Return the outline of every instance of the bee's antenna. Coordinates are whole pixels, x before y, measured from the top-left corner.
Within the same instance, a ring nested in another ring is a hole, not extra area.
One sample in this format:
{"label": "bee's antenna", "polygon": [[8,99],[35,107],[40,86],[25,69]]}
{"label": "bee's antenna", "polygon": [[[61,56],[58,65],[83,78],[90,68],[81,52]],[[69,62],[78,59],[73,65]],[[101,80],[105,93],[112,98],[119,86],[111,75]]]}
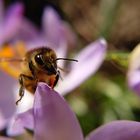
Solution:
{"label": "bee's antenna", "polygon": [[73,61],[78,62],[78,60],[66,58],[56,58],[56,61],[61,60]]}

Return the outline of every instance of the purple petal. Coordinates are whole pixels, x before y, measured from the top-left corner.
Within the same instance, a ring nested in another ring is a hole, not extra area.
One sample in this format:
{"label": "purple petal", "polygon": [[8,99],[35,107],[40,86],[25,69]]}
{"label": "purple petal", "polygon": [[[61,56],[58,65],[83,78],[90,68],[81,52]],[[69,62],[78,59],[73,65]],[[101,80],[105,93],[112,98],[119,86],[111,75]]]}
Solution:
{"label": "purple petal", "polygon": [[34,123],[35,129],[35,140],[83,140],[83,138],[81,130],[78,122],[74,114],[71,110],[68,105],[63,98],[58,93],[51,89],[44,83],[39,83],[35,94],[34,111],[34,119],[35,125]]}
{"label": "purple petal", "polygon": [[[0,84],[1,82],[0,87],[0,112],[3,119],[2,124],[5,120],[5,126],[6,124],[13,115],[15,111],[15,107],[14,92],[14,88],[13,88],[16,83],[16,81],[4,73],[0,71]],[[3,123],[1,127],[1,125],[0,123],[0,128],[1,130],[2,126],[4,127]]]}
{"label": "purple petal", "polygon": [[138,60],[140,59],[140,43],[139,46],[138,44],[132,52],[130,56],[129,65],[127,76],[128,86],[133,90],[139,95],[140,95],[140,64]]}
{"label": "purple petal", "polygon": [[65,42],[66,43],[71,42],[71,44],[74,44],[75,40],[75,36],[70,29],[70,27],[61,20],[59,16],[56,12],[55,10],[54,10],[50,7],[49,7],[45,9],[43,17],[43,31],[45,31],[46,36],[47,40],[50,44],[50,46],[56,47],[56,48],[60,46]]}
{"label": "purple petal", "polygon": [[49,42],[53,44],[52,45],[56,47],[57,45],[58,47],[63,40],[62,26],[61,28],[62,21],[60,19],[59,15],[51,8],[49,7],[50,8],[46,8],[44,12],[43,19],[43,27],[45,28],[43,28],[46,34],[46,37]]}
{"label": "purple petal", "polygon": [[31,109],[23,113],[19,114],[13,118],[13,119],[10,124],[8,128],[7,134],[10,136],[16,136],[21,134],[25,132],[25,128],[32,130],[33,130],[34,125],[33,114],[33,110]]}
{"label": "purple petal", "polygon": [[87,140],[140,140],[140,124],[139,122],[131,121],[116,121],[109,123],[101,127],[100,127],[96,130],[91,133],[86,139]]}
{"label": "purple petal", "polygon": [[3,22],[3,25],[0,26],[0,31],[1,29],[0,36],[0,43],[3,43],[4,41],[8,41],[15,36],[19,29],[22,24],[23,9],[23,5],[21,3],[17,3],[12,5],[11,5],[8,10],[6,14],[5,18]]}
{"label": "purple petal", "polygon": [[80,53],[75,59],[78,60],[78,63],[72,63],[72,65],[71,72],[66,76],[62,82],[58,84],[58,87],[56,87],[56,90],[63,94],[65,94],[71,91],[77,87],[83,82],[90,76],[96,72],[102,63],[105,57],[107,45],[105,40],[104,39],[100,39],[93,43],[92,43],[83,50]]}

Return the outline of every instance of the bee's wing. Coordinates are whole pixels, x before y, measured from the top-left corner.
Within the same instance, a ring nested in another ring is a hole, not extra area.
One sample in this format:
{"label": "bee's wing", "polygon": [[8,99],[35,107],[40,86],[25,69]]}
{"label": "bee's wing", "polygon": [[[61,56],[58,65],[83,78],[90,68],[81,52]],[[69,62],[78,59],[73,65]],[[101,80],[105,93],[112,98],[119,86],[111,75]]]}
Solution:
{"label": "bee's wing", "polygon": [[24,45],[18,44],[14,46],[6,45],[0,49],[0,69],[7,73],[16,78],[18,78],[18,77],[21,72],[21,66],[20,62],[21,64],[24,60],[23,59],[24,54],[25,56],[26,51]]}

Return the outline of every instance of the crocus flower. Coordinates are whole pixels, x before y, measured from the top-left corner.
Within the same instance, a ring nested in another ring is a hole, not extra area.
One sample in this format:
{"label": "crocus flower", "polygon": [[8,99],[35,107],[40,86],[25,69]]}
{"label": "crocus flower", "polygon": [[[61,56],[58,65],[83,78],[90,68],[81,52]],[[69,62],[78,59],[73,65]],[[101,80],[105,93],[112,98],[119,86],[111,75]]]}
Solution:
{"label": "crocus flower", "polygon": [[139,61],[140,57],[140,44],[138,44],[135,49],[134,49],[130,55],[129,64],[127,76],[128,84],[130,88],[131,89],[137,93],[139,96],[140,94],[140,65]]}
{"label": "crocus flower", "polygon": [[[21,134],[26,128],[31,129],[34,131],[34,140],[84,140],[83,134],[77,119],[75,115],[72,111],[63,97],[55,91],[53,90],[44,83],[39,83],[37,89],[35,93],[35,96],[34,105],[32,109],[24,113],[18,115],[13,126],[10,131],[11,134]],[[90,133],[85,139],[88,140],[136,140],[140,140],[140,122],[122,120],[124,121],[115,121],[102,126]]]}
{"label": "crocus flower", "polygon": [[[25,19],[23,20],[22,18],[22,25],[24,26],[20,26],[20,31],[24,31],[17,35],[15,39],[22,39],[26,45],[28,50],[29,49],[40,46],[46,46],[46,44],[51,44],[54,50],[55,48],[57,55],[58,53],[58,57],[64,57],[66,54],[67,47],[69,43],[67,42],[74,42],[75,38],[73,34],[66,23],[62,21],[54,10],[50,8],[47,8],[43,17],[44,26],[42,27],[46,28],[42,31],[45,31],[44,33],[41,31],[38,31],[32,23]],[[91,75],[95,73],[101,64],[104,59],[106,50],[106,41],[102,38],[92,43],[83,49],[74,59],[78,59],[79,63],[72,63],[71,68],[69,74],[62,78],[65,80],[61,81],[60,82],[56,88],[57,91],[64,95],[64,94],[68,93],[78,86],[83,82]],[[20,112],[27,110],[28,106],[28,105],[32,106],[33,95],[26,93],[23,99],[20,103],[18,107]],[[16,88],[15,94],[19,93],[18,92],[18,88]],[[50,29],[54,29],[52,33]],[[12,82],[11,85],[14,86],[12,85],[16,82]],[[62,64],[61,64],[62,67],[64,65]],[[30,99],[28,95],[30,95]],[[9,98],[11,97],[10,95]],[[24,98],[27,97],[26,99]],[[59,65],[60,66],[60,62]]]}

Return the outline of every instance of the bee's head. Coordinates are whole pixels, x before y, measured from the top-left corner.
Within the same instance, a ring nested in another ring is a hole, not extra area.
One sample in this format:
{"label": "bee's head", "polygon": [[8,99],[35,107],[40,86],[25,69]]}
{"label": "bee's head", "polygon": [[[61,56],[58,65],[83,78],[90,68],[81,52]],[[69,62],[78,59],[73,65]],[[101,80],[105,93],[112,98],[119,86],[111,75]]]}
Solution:
{"label": "bee's head", "polygon": [[34,58],[35,66],[39,69],[43,71],[44,71],[48,72],[46,73],[50,75],[53,74],[57,74],[57,66],[56,59],[56,55],[54,51],[48,48],[44,48],[42,49],[38,52],[35,54]]}
{"label": "bee's head", "polygon": [[34,65],[36,68],[45,72],[47,72],[48,75],[56,74],[54,75],[58,74],[57,65],[57,61],[60,60],[76,61],[76,62],[78,61],[74,59],[64,58],[58,58],[57,59],[56,54],[52,49],[48,48],[39,48],[39,49],[35,51],[34,56],[33,58],[35,58],[31,61],[33,61]]}

